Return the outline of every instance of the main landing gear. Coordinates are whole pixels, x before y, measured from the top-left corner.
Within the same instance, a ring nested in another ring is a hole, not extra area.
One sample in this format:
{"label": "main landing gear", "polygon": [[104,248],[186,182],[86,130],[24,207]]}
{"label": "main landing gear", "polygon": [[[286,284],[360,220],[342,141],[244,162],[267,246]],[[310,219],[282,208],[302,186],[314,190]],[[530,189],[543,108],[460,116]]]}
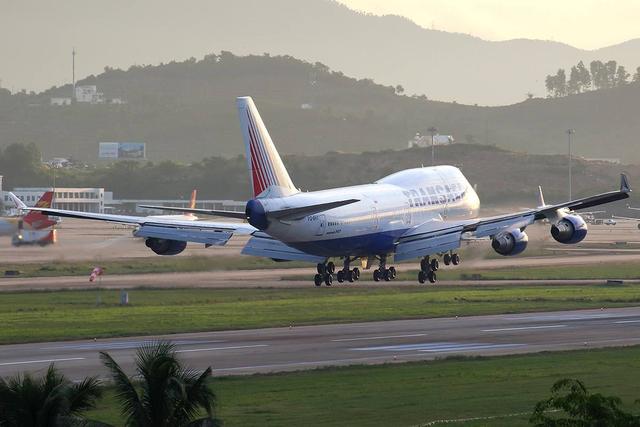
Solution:
{"label": "main landing gear", "polygon": [[[434,284],[437,280],[437,272],[439,268],[439,262],[437,258],[430,258],[429,256],[425,256],[420,263],[420,270],[418,273],[418,281],[421,285],[427,282]],[[443,261],[445,265],[460,265],[460,256],[456,253],[449,252],[443,255]]]}
{"label": "main landing gear", "polygon": [[382,280],[389,281],[393,280],[397,277],[397,273],[396,268],[392,266],[388,268],[386,266],[386,256],[380,256],[380,264],[379,268],[373,271],[373,279],[376,283]]}
{"label": "main landing gear", "polygon": [[321,286],[323,283],[327,286],[332,286],[335,273],[336,278],[339,283],[347,281],[351,283],[359,280],[360,276],[360,270],[357,268],[350,269],[350,262],[355,260],[347,257],[344,261],[343,268],[336,273],[336,265],[332,262],[321,263],[317,264],[317,273],[314,278],[314,282],[315,286]]}

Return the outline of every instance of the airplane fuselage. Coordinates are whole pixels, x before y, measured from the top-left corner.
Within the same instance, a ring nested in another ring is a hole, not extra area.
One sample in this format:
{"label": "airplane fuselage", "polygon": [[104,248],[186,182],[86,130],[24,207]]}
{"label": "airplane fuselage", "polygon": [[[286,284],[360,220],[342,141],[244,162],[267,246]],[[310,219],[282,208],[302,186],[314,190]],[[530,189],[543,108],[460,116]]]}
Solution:
{"label": "airplane fuselage", "polygon": [[432,220],[439,221],[472,219],[478,216],[479,198],[460,170],[451,166],[436,166],[402,171],[383,178],[372,184],[311,192],[301,192],[287,197],[258,199],[267,212],[310,205],[343,199],[357,198],[358,202],[295,220],[287,221],[272,220],[264,231],[290,246],[308,253],[321,256],[365,256],[372,253],[383,254],[393,253],[397,239],[413,226]]}

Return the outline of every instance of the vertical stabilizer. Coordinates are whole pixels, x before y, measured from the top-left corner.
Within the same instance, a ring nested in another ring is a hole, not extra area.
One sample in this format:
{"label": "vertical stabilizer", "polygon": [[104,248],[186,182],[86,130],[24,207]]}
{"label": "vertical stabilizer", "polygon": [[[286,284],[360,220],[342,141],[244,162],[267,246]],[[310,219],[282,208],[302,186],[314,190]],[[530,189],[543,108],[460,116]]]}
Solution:
{"label": "vertical stabilizer", "polygon": [[295,187],[280,157],[251,97],[238,97],[237,103],[242,133],[246,149],[246,155],[254,197],[279,197],[293,194],[298,191]]}
{"label": "vertical stabilizer", "polygon": [[[39,211],[30,211],[22,218],[23,222],[29,225],[31,229],[37,230],[41,230],[52,226],[56,224],[56,221],[51,220],[48,216]],[[51,208],[53,200],[53,191],[46,191],[40,199],[36,204],[35,207],[40,208]]]}

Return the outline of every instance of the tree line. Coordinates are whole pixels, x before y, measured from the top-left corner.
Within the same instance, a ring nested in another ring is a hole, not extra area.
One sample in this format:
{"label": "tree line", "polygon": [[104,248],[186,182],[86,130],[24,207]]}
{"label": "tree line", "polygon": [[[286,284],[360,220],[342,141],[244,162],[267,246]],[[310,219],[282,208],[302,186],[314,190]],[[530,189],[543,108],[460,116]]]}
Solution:
{"label": "tree line", "polygon": [[589,65],[588,70],[582,60],[576,65],[571,67],[568,78],[565,69],[559,69],[555,75],[547,75],[545,81],[548,97],[552,97],[557,98],[581,93],[592,90],[600,90],[624,86],[631,83],[636,84],[640,84],[640,67],[637,67],[636,71],[631,80],[631,76],[624,66],[619,64],[614,60],[607,61],[606,63],[599,60],[594,60]]}

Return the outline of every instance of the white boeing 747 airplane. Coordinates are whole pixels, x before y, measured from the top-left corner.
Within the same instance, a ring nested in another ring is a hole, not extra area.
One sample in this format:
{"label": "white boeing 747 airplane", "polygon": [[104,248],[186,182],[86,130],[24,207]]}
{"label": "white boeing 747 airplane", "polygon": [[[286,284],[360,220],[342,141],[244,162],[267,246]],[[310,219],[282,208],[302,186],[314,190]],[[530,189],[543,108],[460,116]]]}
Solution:
{"label": "white boeing 747 airplane", "polygon": [[[373,274],[374,280],[393,280],[397,274],[395,268],[387,264],[390,257],[397,261],[421,258],[421,268],[417,278],[420,283],[435,282],[440,258],[447,264],[457,264],[461,261],[456,251],[465,239],[490,237],[493,250],[504,256],[518,255],[525,250],[528,240],[525,228],[536,221],[546,219],[551,223],[550,233],[557,242],[568,244],[578,243],[587,236],[587,224],[575,211],[627,198],[630,190],[626,176],[622,173],[619,190],[554,205],[545,205],[541,191],[539,206],[533,209],[485,218],[477,218],[480,203],[477,194],[460,170],[452,166],[425,167],[400,171],[370,184],[310,192],[302,192],[293,183],[251,98],[239,97],[237,103],[254,198],[247,202],[245,212],[237,212],[181,208],[156,208],[248,220],[244,223],[200,221],[194,222],[79,212],[53,209],[38,209],[51,215],[135,224],[139,227],[135,234],[146,239],[146,245],[159,255],[174,255],[183,251],[188,241],[208,245],[224,245],[234,233],[252,235],[241,253],[281,260],[299,260],[317,263],[316,285],[331,285],[335,276],[339,282],[359,280],[360,271],[353,263],[360,260],[364,269],[376,264]],[[340,258],[342,265],[337,269],[332,259]]]}

